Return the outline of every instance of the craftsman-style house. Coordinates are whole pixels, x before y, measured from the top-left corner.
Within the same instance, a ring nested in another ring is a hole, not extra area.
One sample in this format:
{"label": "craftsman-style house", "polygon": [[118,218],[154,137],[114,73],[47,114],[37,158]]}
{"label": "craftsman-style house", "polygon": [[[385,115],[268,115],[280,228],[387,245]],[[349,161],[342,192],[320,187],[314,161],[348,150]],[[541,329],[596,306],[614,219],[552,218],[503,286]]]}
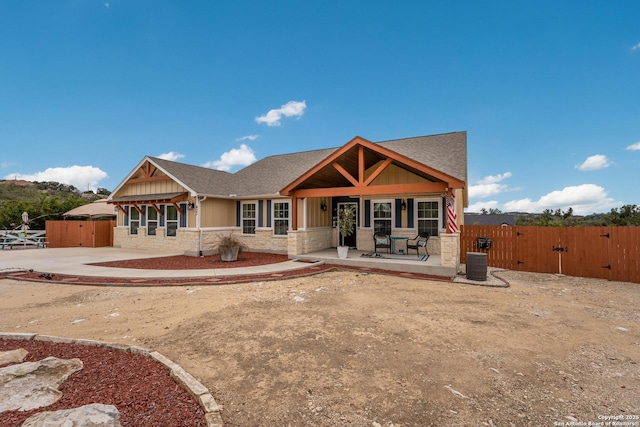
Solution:
{"label": "craftsman-style house", "polygon": [[341,147],[271,156],[233,173],[224,172],[147,156],[140,161],[111,194],[109,201],[117,207],[118,213],[113,246],[184,252],[191,255],[214,253],[220,234],[234,233],[250,250],[285,253],[292,257],[338,246],[338,237],[335,221],[336,210],[345,205],[352,205],[357,211],[357,224],[347,244],[361,250],[374,250],[373,233],[380,231],[390,235],[413,238],[420,232],[430,232],[429,252],[442,255],[442,265],[458,265],[459,234],[447,232],[446,195],[451,199],[458,213],[468,204],[466,131],[386,141],[374,143],[357,136]]}

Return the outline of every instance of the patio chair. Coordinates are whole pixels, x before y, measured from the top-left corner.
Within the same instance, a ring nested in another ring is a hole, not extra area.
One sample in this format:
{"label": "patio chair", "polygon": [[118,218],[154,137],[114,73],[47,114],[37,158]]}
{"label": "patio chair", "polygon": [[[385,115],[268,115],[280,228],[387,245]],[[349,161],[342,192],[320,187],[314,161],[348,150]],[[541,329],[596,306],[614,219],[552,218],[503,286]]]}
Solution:
{"label": "patio chair", "polygon": [[410,249],[415,249],[418,256],[419,254],[419,248],[424,247],[427,256],[429,255],[427,247],[427,243],[429,239],[430,235],[428,232],[422,232],[417,235],[414,239],[407,239],[407,255]]}
{"label": "patio chair", "polygon": [[388,253],[391,253],[391,241],[389,236],[385,234],[377,233],[376,232],[373,236],[374,242],[374,252],[377,253],[377,249],[379,248],[383,249],[387,249]]}

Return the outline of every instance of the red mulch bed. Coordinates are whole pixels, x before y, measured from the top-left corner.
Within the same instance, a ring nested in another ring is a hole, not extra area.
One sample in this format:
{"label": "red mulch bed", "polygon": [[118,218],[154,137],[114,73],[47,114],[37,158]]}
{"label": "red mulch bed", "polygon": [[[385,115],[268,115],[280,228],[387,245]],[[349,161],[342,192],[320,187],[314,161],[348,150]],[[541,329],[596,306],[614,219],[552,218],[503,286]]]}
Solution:
{"label": "red mulch bed", "polygon": [[93,403],[112,404],[120,411],[120,422],[122,426],[142,427],[151,426],[175,427],[190,426],[206,426],[204,411],[193,397],[170,377],[168,369],[163,365],[147,356],[85,345],[36,341],[5,340],[0,338],[0,352],[22,348],[29,352],[24,362],[37,361],[52,356],[64,359],[79,358],[84,364],[83,369],[73,374],[61,386],[62,397],[59,401],[50,406],[28,411],[10,411],[0,414],[0,425],[4,427],[20,426],[29,416],[39,412],[69,409]]}
{"label": "red mulch bed", "polygon": [[[206,284],[212,285],[272,280],[309,275],[337,268],[335,265],[325,264],[315,264],[311,262],[302,269],[265,274],[259,274],[189,278],[170,278],[166,279],[158,278],[139,279],[123,278],[61,275],[35,271],[0,274],[0,277],[31,281],[51,281],[68,284],[79,284],[117,286],[160,286]],[[185,256],[174,256],[95,263],[91,265],[121,268],[167,270],[212,269],[237,268],[278,263],[290,260],[286,255],[269,253],[253,252],[243,252],[237,261],[231,262],[221,262],[218,256],[199,257]]]}
{"label": "red mulch bed", "polygon": [[110,267],[144,269],[181,270],[198,269],[210,269],[233,268],[261,265],[284,262],[289,260],[288,255],[270,253],[254,252],[245,252],[240,253],[237,261],[229,262],[220,261],[219,255],[198,257],[182,255],[143,259],[117,261],[91,264],[92,265]]}

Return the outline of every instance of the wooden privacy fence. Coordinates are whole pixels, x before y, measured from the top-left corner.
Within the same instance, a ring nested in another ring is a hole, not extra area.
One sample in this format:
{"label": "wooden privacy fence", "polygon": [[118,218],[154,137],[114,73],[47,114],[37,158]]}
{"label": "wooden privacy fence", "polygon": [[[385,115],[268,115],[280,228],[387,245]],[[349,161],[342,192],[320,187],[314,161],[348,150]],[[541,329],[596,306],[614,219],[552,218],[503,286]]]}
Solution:
{"label": "wooden privacy fence", "polygon": [[47,247],[53,248],[76,247],[96,247],[113,246],[113,230],[116,224],[114,220],[95,220],[91,221],[81,220],[51,220],[46,222]]}
{"label": "wooden privacy fence", "polygon": [[[528,226],[492,226],[466,225],[461,228],[461,262],[466,263],[466,252],[482,252],[487,254],[487,264],[493,267],[524,271],[546,273],[560,273],[573,276],[607,279],[607,280],[640,283],[640,227],[550,227]],[[479,248],[478,238],[489,238],[492,246],[488,249]]]}

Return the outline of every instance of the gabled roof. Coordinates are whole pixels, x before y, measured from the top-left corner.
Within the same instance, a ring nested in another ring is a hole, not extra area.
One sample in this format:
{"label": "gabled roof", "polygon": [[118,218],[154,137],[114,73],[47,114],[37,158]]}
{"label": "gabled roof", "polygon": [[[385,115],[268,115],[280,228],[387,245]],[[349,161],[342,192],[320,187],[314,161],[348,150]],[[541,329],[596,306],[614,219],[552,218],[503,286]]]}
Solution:
{"label": "gabled roof", "polygon": [[[262,159],[232,174],[227,172],[146,156],[112,193],[120,189],[147,160],[194,195],[217,197],[239,197],[243,198],[277,196],[280,191],[343,147],[324,149],[270,156]],[[466,131],[370,143],[427,166],[432,169],[466,183],[467,167]],[[374,152],[369,161],[379,161]]]}
{"label": "gabled roof", "polygon": [[170,178],[174,180],[188,191],[193,196],[198,195],[207,196],[205,195],[228,196],[234,192],[233,187],[233,175],[228,172],[216,170],[167,160],[149,156],[145,156],[113,191],[108,200],[112,200],[114,194],[128,182],[139,170],[144,169],[146,164],[149,163],[156,167]]}
{"label": "gabled roof", "polygon": [[[235,173],[239,196],[260,195],[274,195],[343,147],[294,153],[267,157]],[[392,151],[466,183],[467,173],[467,163],[466,132],[455,132],[444,134],[410,138],[379,142],[373,144]],[[369,163],[380,161],[382,157],[372,153]]]}

